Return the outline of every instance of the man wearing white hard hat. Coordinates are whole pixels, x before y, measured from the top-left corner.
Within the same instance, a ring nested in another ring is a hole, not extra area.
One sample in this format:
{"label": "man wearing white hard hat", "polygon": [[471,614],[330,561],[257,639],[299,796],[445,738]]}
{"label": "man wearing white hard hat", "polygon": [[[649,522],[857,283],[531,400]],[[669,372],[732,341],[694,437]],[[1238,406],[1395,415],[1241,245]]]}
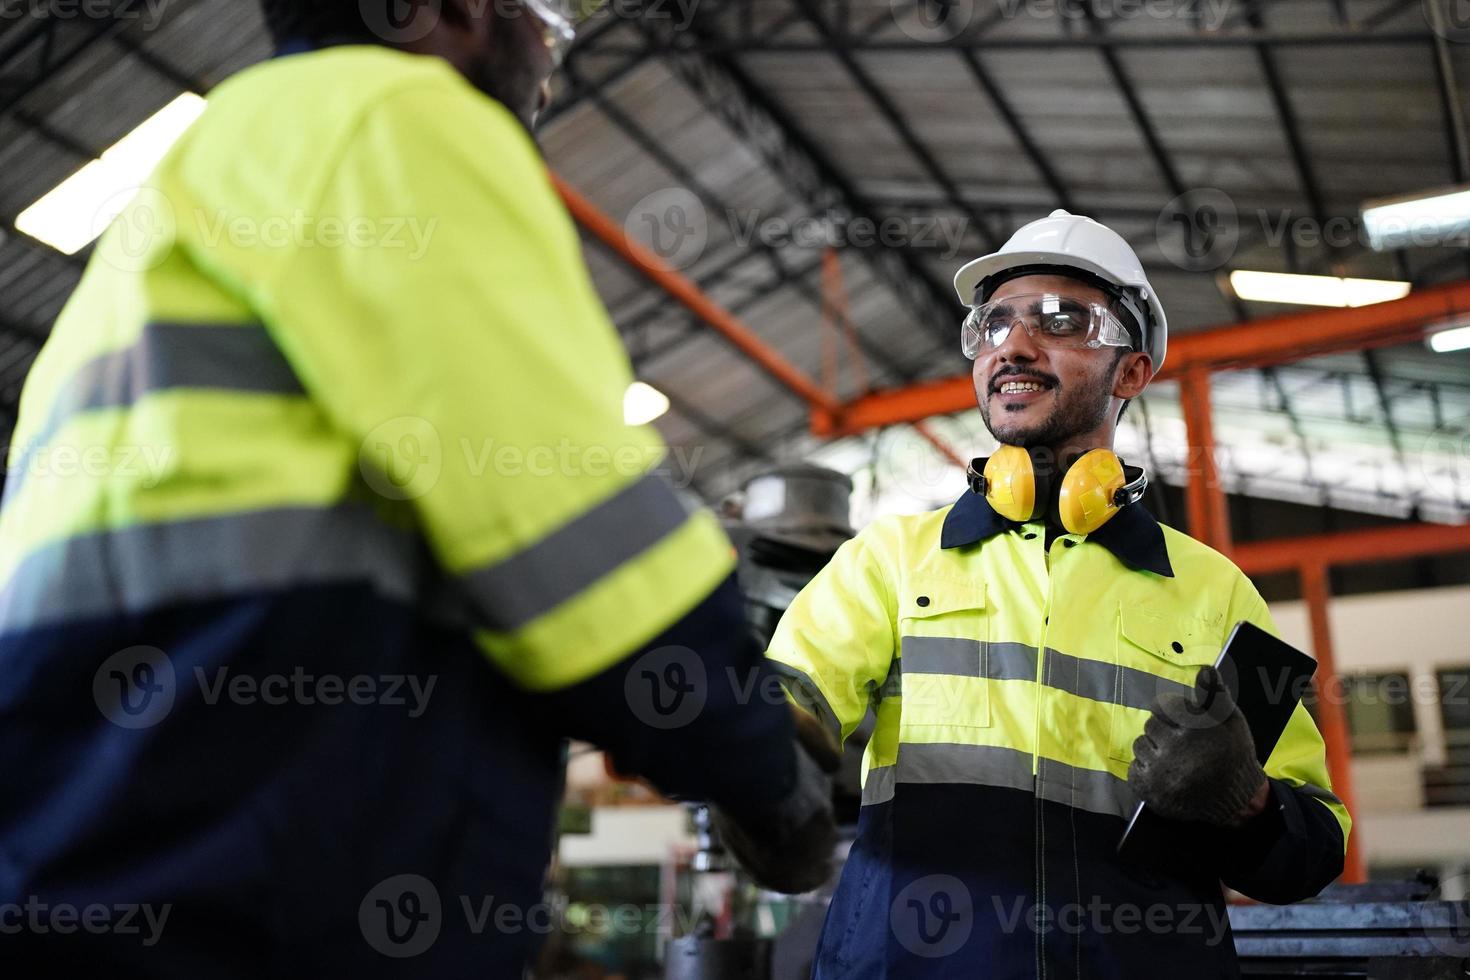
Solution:
{"label": "man wearing white hard hat", "polygon": [[[843,547],[786,612],[769,651],[795,700],[844,739],[873,706],[877,725],[866,751],[860,828],[831,904],[817,958],[816,977],[1229,977],[1238,975],[1220,882],[1263,902],[1291,902],[1315,895],[1341,872],[1351,818],[1330,787],[1321,735],[1301,705],[1263,767],[1244,720],[1213,665],[1232,626],[1243,619],[1275,633],[1267,607],[1249,580],[1223,555],[1154,519],[1141,502],[1147,474],[1113,455],[1114,430],[1127,401],[1140,395],[1165,360],[1168,323],[1161,302],[1125,239],[1097,222],[1059,210],[1020,229],[999,251],[965,265],[955,282],[967,311],[961,331],[981,414],[1001,447],[970,467],[970,489],[956,504],[935,513],[879,519]],[[1170,823],[1180,845],[1122,858],[1117,843],[1139,799]]]}

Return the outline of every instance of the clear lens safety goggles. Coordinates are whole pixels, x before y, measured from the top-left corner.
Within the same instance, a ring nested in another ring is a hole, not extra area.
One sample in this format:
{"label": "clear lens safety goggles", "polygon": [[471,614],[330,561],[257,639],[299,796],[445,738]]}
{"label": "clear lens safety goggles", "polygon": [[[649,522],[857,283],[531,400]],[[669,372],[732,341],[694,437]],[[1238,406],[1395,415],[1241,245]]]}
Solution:
{"label": "clear lens safety goggles", "polygon": [[577,30],[600,11],[607,0],[522,0],[523,4],[542,22],[544,39],[554,66],[560,66],[576,37]]}
{"label": "clear lens safety goggles", "polygon": [[1053,294],[1039,293],[1011,296],[972,307],[962,324],[962,350],[967,358],[975,360],[983,351],[1002,347],[1015,325],[1020,324],[1034,343],[1047,348],[1095,348],[1109,346],[1133,348],[1134,343],[1126,328],[1103,304],[1086,302]]}

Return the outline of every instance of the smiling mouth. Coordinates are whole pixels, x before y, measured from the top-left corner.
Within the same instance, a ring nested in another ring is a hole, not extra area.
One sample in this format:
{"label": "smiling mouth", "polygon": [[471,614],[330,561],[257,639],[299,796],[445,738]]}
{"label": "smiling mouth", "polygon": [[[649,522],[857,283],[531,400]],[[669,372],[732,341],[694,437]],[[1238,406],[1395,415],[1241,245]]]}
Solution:
{"label": "smiling mouth", "polygon": [[1030,378],[1020,378],[1011,377],[1002,380],[992,385],[992,394],[1007,395],[1036,393],[1049,390],[1054,386],[1046,382]]}

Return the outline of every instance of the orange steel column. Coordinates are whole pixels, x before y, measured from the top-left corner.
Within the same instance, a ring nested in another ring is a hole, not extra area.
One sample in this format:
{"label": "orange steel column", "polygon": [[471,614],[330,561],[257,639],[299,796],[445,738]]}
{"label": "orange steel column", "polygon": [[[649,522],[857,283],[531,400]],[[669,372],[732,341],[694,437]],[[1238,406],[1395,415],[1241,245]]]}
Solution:
{"label": "orange steel column", "polygon": [[1187,434],[1188,445],[1186,499],[1190,534],[1219,551],[1227,553],[1231,550],[1230,533],[1226,500],[1216,464],[1208,369],[1194,366],[1180,377],[1180,394]]}
{"label": "orange steel column", "polygon": [[[1329,592],[1325,564],[1316,560],[1302,561],[1300,573],[1303,595],[1308,608],[1314,654],[1319,666],[1314,678],[1317,691],[1316,718],[1325,741],[1327,762],[1334,794],[1353,812],[1350,738],[1333,659],[1328,612]],[[1350,834],[1342,881],[1358,884],[1366,880],[1358,833]]]}

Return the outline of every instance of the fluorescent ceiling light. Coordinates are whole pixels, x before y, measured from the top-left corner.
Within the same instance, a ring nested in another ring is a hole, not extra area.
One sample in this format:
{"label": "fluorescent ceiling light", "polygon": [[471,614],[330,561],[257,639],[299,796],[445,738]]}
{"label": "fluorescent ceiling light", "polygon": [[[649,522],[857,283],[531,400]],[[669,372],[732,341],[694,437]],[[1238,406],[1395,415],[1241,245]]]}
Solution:
{"label": "fluorescent ceiling light", "polygon": [[669,399],[657,389],[642,382],[634,382],[625,393],[624,410],[626,424],[632,426],[648,424],[664,415],[669,410],[670,404]]}
{"label": "fluorescent ceiling light", "polygon": [[71,256],[95,240],[153,171],[168,150],[205,109],[206,100],[194,93],[184,93],[129,133],[95,160],[90,162],[16,217],[15,228]]}
{"label": "fluorescent ceiling light", "polygon": [[1428,345],[1434,352],[1447,352],[1470,348],[1470,324],[1434,333],[1428,339]]}
{"label": "fluorescent ceiling light", "polygon": [[1430,192],[1365,202],[1361,209],[1363,225],[1371,246],[1379,251],[1413,246],[1424,247],[1457,244],[1464,245],[1470,233],[1470,187],[1454,187]]}
{"label": "fluorescent ceiling light", "polygon": [[1407,282],[1249,271],[1233,271],[1230,276],[1231,285],[1238,298],[1254,301],[1338,307],[1359,307],[1401,298],[1410,292],[1411,284]]}

